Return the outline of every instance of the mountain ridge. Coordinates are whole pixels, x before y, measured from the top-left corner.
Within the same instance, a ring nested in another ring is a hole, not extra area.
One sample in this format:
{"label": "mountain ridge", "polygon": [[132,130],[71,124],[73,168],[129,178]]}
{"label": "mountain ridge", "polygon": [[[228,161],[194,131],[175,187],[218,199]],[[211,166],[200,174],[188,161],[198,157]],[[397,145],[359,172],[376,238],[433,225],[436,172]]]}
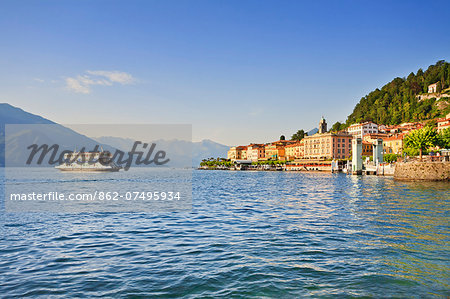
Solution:
{"label": "mountain ridge", "polygon": [[[111,136],[101,139],[89,137],[35,114],[30,113],[18,107],[13,106],[7,103],[0,103],[0,167],[5,167],[5,154],[8,158],[8,165],[22,164],[26,159],[19,149],[26,147],[26,144],[38,143],[40,144],[45,143],[49,144],[62,143],[62,148],[72,150],[78,144],[86,144],[87,148],[92,148],[97,144],[103,146],[105,150],[110,150],[121,149],[128,152],[135,141],[129,138],[111,137]],[[192,157],[192,165],[176,165],[182,167],[198,166],[202,159],[211,157],[226,156],[228,146],[206,139],[198,142],[184,142],[180,140],[158,140],[158,145],[163,145],[170,149],[174,159],[178,158],[180,162],[186,160],[187,155]],[[35,125],[54,125],[49,132],[39,128],[41,126],[33,126],[33,133],[28,130],[20,130],[20,126],[14,126],[14,136],[8,136],[8,146],[9,150],[6,154],[5,145],[5,130],[6,124],[15,124],[22,125],[27,128],[26,124]],[[111,143],[103,142],[106,138],[110,138]],[[116,138],[114,143],[112,138]],[[121,144],[117,141],[121,140]]]}

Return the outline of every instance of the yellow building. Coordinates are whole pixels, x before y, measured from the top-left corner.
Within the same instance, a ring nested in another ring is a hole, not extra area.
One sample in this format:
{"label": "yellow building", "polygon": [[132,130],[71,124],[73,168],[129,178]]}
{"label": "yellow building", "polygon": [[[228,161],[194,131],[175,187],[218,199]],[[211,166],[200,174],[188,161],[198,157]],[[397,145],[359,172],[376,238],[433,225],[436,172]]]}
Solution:
{"label": "yellow building", "polygon": [[400,155],[402,154],[403,144],[403,140],[404,134],[400,134],[400,135],[387,138],[386,137],[383,141],[384,154],[396,154]]}
{"label": "yellow building", "polygon": [[243,160],[247,160],[247,146],[243,146],[242,150],[241,151],[241,159]]}
{"label": "yellow building", "polygon": [[372,143],[377,142],[378,139],[384,139],[388,137],[388,134],[382,133],[374,133],[370,134],[364,135],[363,140],[363,142],[368,142],[374,144]]}
{"label": "yellow building", "polygon": [[268,160],[279,160],[283,161],[286,159],[285,152],[285,146],[293,143],[293,141],[281,140],[268,144],[266,144],[265,149],[265,159]]}
{"label": "yellow building", "polygon": [[289,160],[299,159],[303,157],[304,153],[304,145],[303,141],[299,141],[301,142],[298,142],[291,144],[285,146],[285,152],[286,160],[291,161]]}
{"label": "yellow building", "polygon": [[227,153],[227,159],[234,161],[237,160],[243,160],[247,159],[246,154],[247,151],[247,147],[245,146],[237,146],[235,147],[231,147],[229,151]]}

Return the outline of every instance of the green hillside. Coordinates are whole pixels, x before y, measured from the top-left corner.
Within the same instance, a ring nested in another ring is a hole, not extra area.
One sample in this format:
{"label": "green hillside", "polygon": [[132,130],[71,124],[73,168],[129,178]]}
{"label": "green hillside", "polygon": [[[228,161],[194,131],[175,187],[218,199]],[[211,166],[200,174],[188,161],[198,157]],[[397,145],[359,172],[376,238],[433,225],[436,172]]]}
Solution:
{"label": "green hillside", "polygon": [[[371,120],[379,124],[385,124],[392,125],[407,122],[424,120],[442,116],[450,112],[450,63],[442,60],[433,65],[429,66],[425,73],[421,68],[415,73],[411,73],[405,78],[396,78],[379,89],[374,90],[361,99],[347,119],[346,124],[336,123],[331,130],[337,130],[342,129],[354,123]],[[430,99],[419,99],[417,95],[427,94],[428,86],[439,81],[438,88],[437,99],[432,95],[427,95]]]}

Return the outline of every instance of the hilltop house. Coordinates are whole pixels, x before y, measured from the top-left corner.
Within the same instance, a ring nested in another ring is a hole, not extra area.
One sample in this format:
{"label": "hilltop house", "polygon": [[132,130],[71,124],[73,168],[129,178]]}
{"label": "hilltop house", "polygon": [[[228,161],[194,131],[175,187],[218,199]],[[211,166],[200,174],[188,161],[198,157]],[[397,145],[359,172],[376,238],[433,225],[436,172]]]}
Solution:
{"label": "hilltop house", "polygon": [[437,83],[431,84],[428,86],[428,93],[436,93],[438,90],[438,86],[439,82],[435,82]]}

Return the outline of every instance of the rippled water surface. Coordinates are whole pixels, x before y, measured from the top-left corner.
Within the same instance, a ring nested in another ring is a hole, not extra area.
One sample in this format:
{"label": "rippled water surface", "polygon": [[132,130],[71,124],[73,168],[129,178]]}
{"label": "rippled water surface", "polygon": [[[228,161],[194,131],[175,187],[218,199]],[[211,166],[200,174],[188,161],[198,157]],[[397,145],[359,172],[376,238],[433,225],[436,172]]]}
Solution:
{"label": "rippled water surface", "polygon": [[[270,172],[193,171],[193,208],[188,212],[121,213],[46,214],[42,213],[0,213],[0,296],[11,297],[33,296],[92,297],[97,296],[120,297],[126,296],[203,298],[208,297],[275,297],[279,298],[353,296],[450,297],[449,264],[450,256],[449,239],[450,183],[416,183],[396,182],[392,178],[347,176],[342,174],[321,174]],[[118,178],[117,184],[126,184],[126,180]]]}

